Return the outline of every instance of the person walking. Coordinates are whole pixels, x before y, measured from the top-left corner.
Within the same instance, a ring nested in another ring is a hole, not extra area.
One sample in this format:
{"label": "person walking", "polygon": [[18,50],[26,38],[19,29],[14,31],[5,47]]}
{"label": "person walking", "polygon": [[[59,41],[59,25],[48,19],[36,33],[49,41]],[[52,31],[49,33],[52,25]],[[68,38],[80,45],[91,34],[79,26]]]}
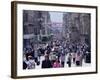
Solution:
{"label": "person walking", "polygon": [[47,55],[45,55],[45,58],[42,62],[42,66],[40,67],[45,68],[52,68],[52,65],[50,59],[49,61],[49,56]]}
{"label": "person walking", "polygon": [[76,66],[80,66],[81,64],[81,54],[78,52],[76,55]]}
{"label": "person walking", "polygon": [[28,61],[26,61],[27,67],[27,69],[35,69],[36,64],[35,63],[34,58],[33,60],[32,56],[28,56]]}
{"label": "person walking", "polygon": [[61,58],[61,63],[62,67],[64,67],[65,61],[65,56],[66,58],[64,51],[62,51],[61,56],[60,60]]}
{"label": "person walking", "polygon": [[51,53],[50,51],[49,58],[50,59],[52,66],[56,60],[56,56],[57,57],[55,52],[52,51]]}
{"label": "person walking", "polygon": [[76,55],[76,53],[74,52],[72,53],[73,63],[75,63]]}
{"label": "person walking", "polygon": [[72,56],[70,52],[68,56],[68,62],[67,60],[68,67],[71,67]]}
{"label": "person walking", "polygon": [[57,58],[53,65],[53,68],[60,68],[61,66],[59,59]]}

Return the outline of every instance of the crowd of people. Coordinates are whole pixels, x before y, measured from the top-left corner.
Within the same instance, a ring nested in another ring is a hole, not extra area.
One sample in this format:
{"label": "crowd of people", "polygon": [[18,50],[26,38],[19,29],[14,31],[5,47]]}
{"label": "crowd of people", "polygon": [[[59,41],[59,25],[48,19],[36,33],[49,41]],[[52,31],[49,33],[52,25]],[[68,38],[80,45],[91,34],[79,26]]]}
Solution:
{"label": "crowd of people", "polygon": [[[90,45],[89,45],[84,42],[77,42],[69,43],[66,41],[60,40],[56,40],[54,41],[50,41],[46,43],[42,44],[37,44],[37,47],[33,44],[34,45],[30,44],[29,46],[25,47],[23,51],[24,51],[23,54],[24,52],[23,57],[23,69],[35,69],[37,65],[38,66],[41,66],[41,68],[60,68],[65,67],[65,64],[67,64],[69,68],[70,67],[72,66],[72,63],[76,65],[77,66],[82,66],[83,60],[86,63],[90,63],[91,61],[91,56]],[[41,57],[44,57],[44,61],[43,59],[41,64],[40,65]]]}

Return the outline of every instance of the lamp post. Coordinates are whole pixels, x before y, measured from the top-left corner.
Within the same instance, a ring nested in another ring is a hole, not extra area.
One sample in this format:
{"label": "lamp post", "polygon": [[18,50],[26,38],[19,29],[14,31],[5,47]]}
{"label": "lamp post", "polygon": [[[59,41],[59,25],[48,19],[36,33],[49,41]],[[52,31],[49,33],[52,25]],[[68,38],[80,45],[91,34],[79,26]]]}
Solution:
{"label": "lamp post", "polygon": [[39,34],[37,36],[39,42],[41,39],[43,26],[43,20],[44,20],[42,16],[42,12],[38,12],[38,19],[37,20],[38,24],[39,28],[38,26],[39,32]]}

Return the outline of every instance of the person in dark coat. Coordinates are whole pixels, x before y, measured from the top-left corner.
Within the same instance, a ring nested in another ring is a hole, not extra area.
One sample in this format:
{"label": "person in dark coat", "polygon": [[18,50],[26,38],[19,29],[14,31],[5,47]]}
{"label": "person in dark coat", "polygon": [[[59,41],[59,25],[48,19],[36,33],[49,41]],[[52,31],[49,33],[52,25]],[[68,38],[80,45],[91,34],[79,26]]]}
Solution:
{"label": "person in dark coat", "polygon": [[42,47],[41,45],[39,49],[38,49],[41,55],[44,55],[45,51]]}
{"label": "person in dark coat", "polygon": [[23,61],[23,69],[26,69],[27,68],[27,64]]}
{"label": "person in dark coat", "polygon": [[49,56],[47,54],[45,57],[45,60],[42,61],[42,68],[52,68],[52,65],[50,59],[49,61]]}

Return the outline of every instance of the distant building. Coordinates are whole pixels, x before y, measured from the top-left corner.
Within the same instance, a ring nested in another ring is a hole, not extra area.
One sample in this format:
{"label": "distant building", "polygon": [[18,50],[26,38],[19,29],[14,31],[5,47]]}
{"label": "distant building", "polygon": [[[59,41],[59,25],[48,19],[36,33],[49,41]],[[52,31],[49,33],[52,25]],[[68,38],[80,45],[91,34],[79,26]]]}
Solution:
{"label": "distant building", "polygon": [[51,25],[46,24],[51,22],[49,12],[45,11],[39,11],[27,10],[23,10],[23,34],[24,46],[30,44],[32,41],[32,43],[36,43],[37,44],[40,40],[41,42],[41,37],[45,35],[46,35],[46,36],[50,34],[50,29],[49,28]]}
{"label": "distant building", "polygon": [[91,25],[90,24],[91,18],[90,14],[86,13],[73,13],[67,12],[69,13],[64,13],[63,16],[63,35],[66,39],[67,40],[70,42],[80,42],[78,41],[82,42],[80,41],[84,42],[87,38],[88,43],[90,40],[90,36],[89,38],[90,34]]}

